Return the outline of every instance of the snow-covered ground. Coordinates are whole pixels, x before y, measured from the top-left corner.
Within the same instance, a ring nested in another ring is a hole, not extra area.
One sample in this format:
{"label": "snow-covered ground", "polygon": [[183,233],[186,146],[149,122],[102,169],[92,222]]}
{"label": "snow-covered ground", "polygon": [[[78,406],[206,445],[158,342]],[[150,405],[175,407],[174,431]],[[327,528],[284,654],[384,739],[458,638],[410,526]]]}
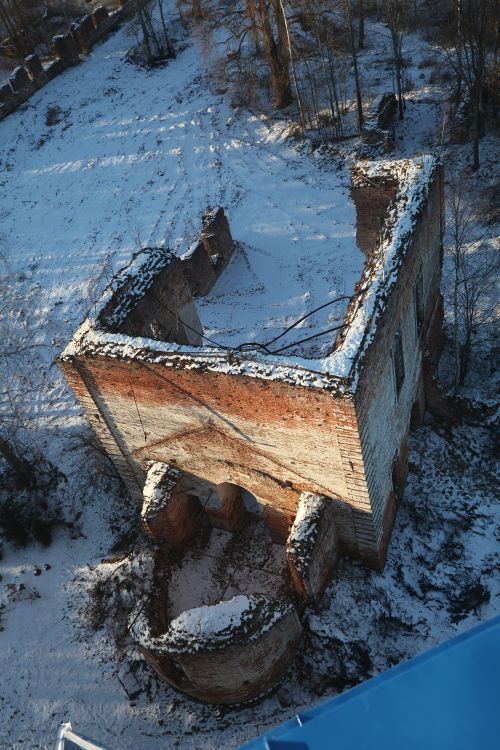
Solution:
{"label": "snow-covered ground", "polygon": [[[326,175],[282,139],[287,123],[231,110],[225,97],[215,94],[203,74],[204,61],[198,46],[190,46],[174,61],[157,71],[143,71],[124,61],[123,55],[132,42],[125,29],[99,48],[78,68],[67,72],[31,100],[27,108],[2,123],[2,158],[4,196],[0,212],[9,257],[24,270],[35,262],[37,281],[51,288],[52,304],[59,303],[58,318],[69,316],[63,335],[74,328],[103,280],[99,274],[124,264],[140,245],[164,245],[183,253],[199,232],[202,213],[208,205],[225,206],[234,238],[244,244],[201,309],[207,336],[224,330],[224,340],[233,342],[235,333],[245,340],[265,340],[309,310],[337,297],[351,294],[365,260],[355,243],[355,210],[349,195],[348,168]],[[317,315],[305,327],[341,319],[346,303]],[[56,106],[61,109],[60,123],[46,126],[46,110]]]}
{"label": "snow-covered ground", "polygon": [[235,534],[222,530],[214,529],[205,543],[194,545],[180,563],[170,565],[170,576],[167,589],[168,593],[167,609],[169,617],[173,619],[183,611],[195,607],[214,604],[240,594],[263,594],[273,599],[283,592],[284,598],[288,597],[286,570],[285,549],[283,545],[271,544],[262,520],[251,519],[239,533]]}
{"label": "snow-covered ground", "polygon": [[[77,68],[66,72],[0,124],[0,241],[20,290],[30,289],[35,308],[27,319],[41,344],[30,366],[35,384],[31,403],[38,446],[66,474],[50,502],[59,502],[71,527],[57,530],[51,547],[4,548],[0,585],[0,749],[50,748],[60,721],[71,720],[75,728],[119,750],[151,750],[159,748],[231,748],[324,697],[330,696],[487,618],[499,611],[498,552],[499,522],[492,432],[482,427],[457,428],[446,434],[429,423],[411,436],[411,473],[393,534],[388,563],[382,575],[343,560],[318,609],[309,611],[299,654],[278,691],[254,707],[223,711],[195,703],[171,689],[141,664],[128,641],[117,648],[104,617],[89,615],[88,587],[115,585],[126,606],[123,550],[133,542],[137,515],[100,457],[82,444],[88,435],[75,400],[50,359],[67,342],[113,272],[126,263],[138,245],[167,245],[183,252],[197,235],[201,214],[208,204],[226,206],[234,237],[253,251],[249,267],[243,252],[226,271],[236,293],[241,279],[255,310],[246,310],[250,328],[258,321],[254,314],[275,295],[268,278],[270,253],[276,248],[294,255],[295,266],[280,261],[273,272],[282,288],[275,320],[279,325],[350,287],[363,255],[347,252],[319,272],[315,262],[338,245],[348,249],[353,243],[353,211],[348,205],[348,180],[342,152],[311,155],[285,139],[287,121],[231,108],[204,73],[205,58],[195,41],[166,67],[145,72],[124,61],[124,53],[133,41],[125,27],[98,48]],[[434,51],[415,34],[404,41],[414,85],[392,158],[440,148],[441,87],[429,82],[433,68],[422,64]],[[364,85],[376,94],[391,86],[378,26],[368,25],[367,49],[360,57]],[[476,191],[493,180],[499,164],[493,137],[482,142],[487,158],[471,184]],[[131,701],[122,686],[126,663],[133,663],[140,690]],[[213,320],[207,305],[202,322],[217,331],[221,305]],[[60,122],[46,125],[48,109],[60,107]],[[464,163],[471,147],[456,149]]]}

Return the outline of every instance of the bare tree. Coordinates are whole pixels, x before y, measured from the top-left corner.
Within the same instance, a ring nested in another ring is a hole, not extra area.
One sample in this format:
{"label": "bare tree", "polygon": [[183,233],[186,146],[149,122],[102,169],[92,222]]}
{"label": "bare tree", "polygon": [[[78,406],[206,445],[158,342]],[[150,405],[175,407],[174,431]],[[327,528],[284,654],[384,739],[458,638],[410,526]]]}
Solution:
{"label": "bare tree", "polygon": [[299,86],[294,62],[294,58],[289,28],[288,21],[285,9],[284,0],[278,0],[278,10],[281,14],[282,21],[284,25],[286,37],[286,41],[289,54],[290,66],[299,109],[300,119],[302,130],[305,130],[305,117],[303,104]]}
{"label": "bare tree", "polygon": [[207,12],[213,27],[225,29],[229,33],[226,43],[227,55],[232,61],[242,59],[248,37],[253,40],[256,55],[262,58],[269,72],[273,102],[277,108],[284,108],[292,102],[292,92],[290,72],[290,47],[286,14],[280,0],[249,0],[239,3],[226,3],[219,0]]}
{"label": "bare tree", "polygon": [[482,98],[488,67],[488,56],[491,52],[492,62],[498,45],[499,27],[495,0],[453,0],[454,22],[452,28],[454,36],[454,49],[446,50],[448,58],[456,73],[458,94],[460,97],[463,84],[472,103],[473,117],[473,170],[478,169],[480,165],[479,152],[479,143],[483,124],[482,109]]}
{"label": "bare tree", "polygon": [[453,312],[453,343],[455,368],[454,385],[456,389],[463,383],[469,369],[474,341],[484,342],[497,323],[498,304],[495,297],[495,291],[500,263],[499,254],[480,238],[474,240],[473,229],[477,218],[470,200],[470,193],[465,175],[452,165],[448,170],[447,213],[451,242],[449,251],[451,256],[451,280],[449,296]]}
{"label": "bare tree", "polygon": [[358,0],[358,48],[363,50],[365,39],[365,15],[364,0]]}
{"label": "bare tree", "polygon": [[159,20],[157,22],[153,16],[154,8],[145,0],[135,0],[136,14],[136,19],[141,31],[141,42],[148,66],[155,63],[175,57],[175,51],[169,35],[163,7],[163,0],[159,0],[158,5]]}
{"label": "bare tree", "polygon": [[360,82],[355,41],[352,6],[352,0],[346,0],[345,5],[350,42],[350,46],[353,63],[356,94],[358,122],[358,128],[361,132],[364,120],[362,106],[362,100]]}
{"label": "bare tree", "polygon": [[393,57],[398,104],[399,119],[403,121],[404,115],[403,80],[403,62],[402,49],[404,22],[404,8],[401,0],[384,0],[384,9],[386,22],[390,33]]}
{"label": "bare tree", "polygon": [[498,304],[495,299],[496,281],[499,276],[500,266],[498,248],[494,249],[484,242],[475,243],[474,251],[466,253],[462,267],[462,275],[459,299],[463,316],[463,339],[461,349],[461,369],[460,380],[462,384],[469,370],[474,346],[487,343],[491,344],[498,324]]}
{"label": "bare tree", "polygon": [[23,378],[22,367],[27,365],[25,359],[35,343],[33,333],[25,327],[26,318],[23,313],[29,293],[22,294],[16,290],[13,276],[9,271],[4,257],[0,255],[0,454],[14,474],[18,488],[33,486],[35,482],[35,474],[31,461],[26,458],[22,444],[18,439],[20,424],[23,420],[19,400],[23,394]]}
{"label": "bare tree", "polygon": [[[289,69],[289,56],[285,25],[279,0],[258,0],[258,9],[263,37],[263,44],[265,55],[271,71],[271,79],[274,96],[274,103],[277,108],[283,108],[289,105],[292,99]],[[272,26],[276,27],[276,34]]]}
{"label": "bare tree", "polygon": [[33,26],[32,19],[28,16],[26,4],[16,0],[0,0],[0,25],[3,26],[11,42],[19,56],[24,56],[33,52],[37,40],[35,31]]}
{"label": "bare tree", "polygon": [[203,15],[202,9],[201,0],[192,0],[192,14],[195,21],[199,21],[202,19]]}

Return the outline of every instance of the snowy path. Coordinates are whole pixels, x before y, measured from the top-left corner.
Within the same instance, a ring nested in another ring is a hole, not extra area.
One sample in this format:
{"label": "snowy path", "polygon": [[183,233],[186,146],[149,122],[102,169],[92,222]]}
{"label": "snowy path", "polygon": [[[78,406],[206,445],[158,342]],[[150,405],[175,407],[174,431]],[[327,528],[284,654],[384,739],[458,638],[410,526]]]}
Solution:
{"label": "snowy path", "polygon": [[[139,245],[165,245],[183,252],[198,232],[202,212],[209,205],[225,206],[235,238],[247,244],[251,273],[240,263],[236,269],[243,278],[230,279],[228,301],[208,315],[207,331],[222,330],[241,314],[239,329],[247,339],[258,338],[263,327],[270,337],[273,324],[283,326],[323,302],[352,291],[365,260],[354,244],[355,209],[349,199],[347,169],[340,175],[324,174],[312,160],[299,154],[282,138],[286,122],[273,123],[245,113],[233,113],[224,97],[211,92],[209,79],[203,77],[203,60],[196,44],[190,46],[166,67],[148,73],[124,61],[122,56],[131,42],[124,29],[94,52],[79,68],[68,71],[32,99],[26,109],[2,122],[2,238],[10,258],[21,269],[32,268],[30,279],[46,289],[47,314],[58,304],[57,319],[64,322],[63,333],[69,336],[112,271],[124,264]],[[61,110],[59,123],[47,126],[46,111],[56,106]],[[271,309],[269,325],[260,310],[266,306]],[[310,323],[316,327],[328,318],[326,314]]]}

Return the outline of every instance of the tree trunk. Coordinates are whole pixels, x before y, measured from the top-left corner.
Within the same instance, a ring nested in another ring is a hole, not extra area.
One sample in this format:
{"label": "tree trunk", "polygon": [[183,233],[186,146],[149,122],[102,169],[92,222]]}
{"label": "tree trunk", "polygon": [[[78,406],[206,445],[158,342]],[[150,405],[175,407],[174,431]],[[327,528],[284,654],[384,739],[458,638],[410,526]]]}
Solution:
{"label": "tree trunk", "polygon": [[396,89],[398,104],[398,112],[399,120],[404,120],[404,104],[402,78],[402,70],[403,66],[402,51],[403,28],[402,7],[397,0],[385,0],[385,13],[387,25],[390,33],[396,81]]}
{"label": "tree trunk", "polygon": [[174,59],[176,56],[175,50],[169,36],[167,27],[166,22],[164,16],[163,6],[163,2],[164,1],[160,0],[159,5],[160,16],[162,25],[163,41],[164,46],[165,44],[164,54],[166,50],[168,57]]}
{"label": "tree trunk", "polygon": [[469,368],[469,365],[472,348],[472,336],[470,332],[468,332],[463,346],[461,348],[461,355],[460,368],[459,381],[460,385],[463,385]]}
{"label": "tree trunk", "polygon": [[201,20],[202,18],[202,13],[201,0],[192,0],[192,10],[193,18],[197,21]]}
{"label": "tree trunk", "polygon": [[[280,36],[284,36],[280,43],[283,50],[288,49],[290,64],[294,86],[298,104],[302,130],[305,131],[305,118],[303,105],[295,69],[291,42],[288,23],[284,6],[283,0],[275,0],[275,11],[278,16],[278,28]],[[282,63],[286,66],[286,58]]]}
{"label": "tree trunk", "polygon": [[358,49],[364,49],[365,33],[365,27],[364,4],[364,0],[359,0],[358,7],[359,22],[358,27]]}
{"label": "tree trunk", "polygon": [[[5,4],[4,0],[0,0],[0,20],[12,44],[15,48],[18,54],[23,57],[29,54],[33,51],[32,46],[29,41],[29,37],[27,31],[15,16],[11,8]],[[23,31],[25,32],[28,42],[23,37]]]}
{"label": "tree trunk", "polygon": [[261,21],[263,34],[265,55],[271,70],[271,81],[273,92],[275,106],[279,109],[283,108],[289,105],[292,101],[290,79],[288,68],[288,59],[286,59],[286,64],[283,64],[283,55],[274,37],[270,15],[266,0],[259,0],[259,13]]}
{"label": "tree trunk", "polygon": [[404,120],[404,102],[402,90],[402,75],[401,54],[400,50],[397,44],[395,44],[396,54],[395,62],[396,66],[396,83],[397,87],[398,107],[398,112],[399,120]]}
{"label": "tree trunk", "polygon": [[456,391],[461,381],[461,349],[460,342],[459,319],[459,302],[460,266],[460,250],[458,246],[458,239],[456,236],[455,241],[455,251],[454,264],[455,268],[453,294],[453,334],[455,365],[455,376],[454,381]]}
{"label": "tree trunk", "polygon": [[259,32],[257,20],[257,15],[256,0],[247,0],[246,5],[247,11],[247,15],[250,21],[251,25],[251,34],[254,42],[255,48],[255,52],[258,58],[261,56],[261,50]]}
{"label": "tree trunk", "polygon": [[23,458],[18,456],[10,444],[4,438],[0,436],[0,453],[5,459],[15,474],[17,484],[19,488],[25,488],[34,486],[36,482],[35,474],[30,464]]}
{"label": "tree trunk", "polygon": [[351,52],[353,60],[355,84],[357,104],[358,124],[359,131],[360,133],[364,122],[362,107],[362,101],[358,67],[354,35],[351,0],[347,0],[346,8],[347,12],[351,46]]}
{"label": "tree trunk", "polygon": [[144,10],[142,4],[143,0],[136,0],[136,7],[137,13],[143,36],[143,42],[142,42],[145,52],[148,63],[151,64],[153,60],[153,56],[151,48],[150,40],[146,23],[144,16]]}
{"label": "tree trunk", "polygon": [[481,93],[480,81],[476,78],[474,90],[473,103],[473,161],[472,170],[475,171],[479,168],[480,164],[479,153],[479,143],[481,132],[480,101]]}

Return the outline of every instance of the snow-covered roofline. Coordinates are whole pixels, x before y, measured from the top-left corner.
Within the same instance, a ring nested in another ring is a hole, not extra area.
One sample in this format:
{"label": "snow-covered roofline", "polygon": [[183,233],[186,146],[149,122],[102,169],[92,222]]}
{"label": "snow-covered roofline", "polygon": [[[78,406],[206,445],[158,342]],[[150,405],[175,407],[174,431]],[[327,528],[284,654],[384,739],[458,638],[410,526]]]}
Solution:
{"label": "snow-covered roofline", "polygon": [[374,336],[403,259],[410,249],[413,232],[437,173],[439,160],[431,154],[412,159],[356,163],[352,171],[353,188],[376,181],[397,183],[396,193],[387,210],[387,218],[375,247],[366,260],[361,277],[350,300],[344,320],[345,327],[337,338],[336,346],[328,356],[314,360],[294,356],[270,355],[257,352],[237,352],[220,350],[213,346],[192,346],[111,332],[109,327],[118,325],[152,284],[156,275],[167,267],[175,256],[171,251],[164,249],[146,249],[135,254],[130,264],[118,273],[58,359],[64,361],[79,356],[100,356],[141,361],[182,369],[201,370],[280,381],[302,386],[323,388],[339,395],[353,394],[357,386],[359,371],[364,355]]}

